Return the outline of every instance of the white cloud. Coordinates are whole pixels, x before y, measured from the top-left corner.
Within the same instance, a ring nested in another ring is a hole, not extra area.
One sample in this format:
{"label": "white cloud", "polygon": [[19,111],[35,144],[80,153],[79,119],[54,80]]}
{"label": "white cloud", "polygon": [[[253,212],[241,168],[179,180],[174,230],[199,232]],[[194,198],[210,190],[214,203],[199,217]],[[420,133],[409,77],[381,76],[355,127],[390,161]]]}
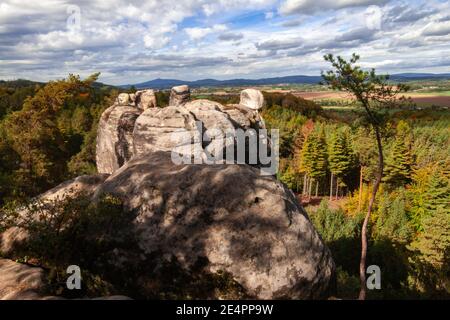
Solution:
{"label": "white cloud", "polygon": [[[391,72],[410,70],[428,70],[436,72],[448,70],[450,51],[449,21],[450,3],[436,0],[398,1],[341,0],[177,0],[80,0],[76,1],[81,11],[81,29],[67,29],[67,6],[73,1],[65,0],[44,0],[28,2],[26,6],[20,0],[2,0],[0,4],[0,78],[29,78],[42,81],[64,77],[69,73],[85,75],[98,71],[102,72],[101,81],[116,84],[145,81],[157,77],[189,79],[213,77],[255,77],[300,74],[317,74],[326,66],[322,57],[327,52],[349,56],[352,52],[360,53],[365,65],[387,69]],[[382,4],[383,17],[380,30],[369,30],[365,14],[367,5]]]}
{"label": "white cloud", "polygon": [[423,35],[428,36],[445,36],[450,34],[450,21],[446,21],[442,22],[433,22],[428,24],[424,29],[422,33]]}
{"label": "white cloud", "polygon": [[145,35],[144,37],[144,41],[145,47],[151,49],[155,50],[160,49],[164,47],[170,42],[170,38],[166,36],[159,37],[155,37],[151,35]]}
{"label": "white cloud", "polygon": [[201,39],[212,33],[221,32],[221,31],[225,31],[227,30],[227,26],[222,24],[217,24],[211,27],[201,28],[202,27],[185,28],[184,30],[190,39],[196,41]]}
{"label": "white cloud", "polygon": [[362,6],[377,5],[381,5],[387,2],[389,0],[285,0],[281,5],[279,9],[280,13],[285,15],[298,14],[311,14],[320,11],[333,9],[335,10],[349,7]]}

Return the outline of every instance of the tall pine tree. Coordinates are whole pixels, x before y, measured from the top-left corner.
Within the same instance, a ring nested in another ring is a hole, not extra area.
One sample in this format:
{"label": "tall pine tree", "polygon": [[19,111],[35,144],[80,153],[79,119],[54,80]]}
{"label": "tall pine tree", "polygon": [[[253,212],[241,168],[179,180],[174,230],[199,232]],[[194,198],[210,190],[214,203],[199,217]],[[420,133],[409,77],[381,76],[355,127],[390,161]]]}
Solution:
{"label": "tall pine tree", "polygon": [[346,134],[341,130],[336,130],[332,135],[329,142],[328,149],[328,157],[329,167],[332,174],[332,177],[330,189],[330,198],[332,195],[333,191],[333,176],[336,177],[336,184],[337,186],[341,183],[344,176],[348,174],[352,167],[354,163],[354,156],[351,148]]}
{"label": "tall pine tree", "polygon": [[385,173],[384,172],[383,182],[387,183],[395,187],[402,186],[411,182],[411,177],[413,169],[413,161],[411,153],[411,130],[408,124],[404,121],[400,121],[397,126],[397,131],[396,138],[393,144],[390,154],[386,160]]}
{"label": "tall pine tree", "polygon": [[[321,179],[322,179],[326,176],[327,168],[327,148],[324,131],[321,129],[319,132],[315,132],[309,135],[304,144],[301,155],[301,167],[316,183],[316,196],[318,192],[318,185]],[[311,189],[311,180],[309,183],[309,189]]]}

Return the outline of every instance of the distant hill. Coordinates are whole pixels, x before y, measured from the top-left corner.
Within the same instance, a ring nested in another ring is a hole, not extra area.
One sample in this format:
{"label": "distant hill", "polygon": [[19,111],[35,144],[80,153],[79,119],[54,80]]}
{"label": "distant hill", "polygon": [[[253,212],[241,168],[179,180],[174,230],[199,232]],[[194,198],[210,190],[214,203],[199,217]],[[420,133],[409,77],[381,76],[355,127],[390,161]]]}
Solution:
{"label": "distant hill", "polygon": [[0,87],[10,88],[14,88],[15,89],[33,86],[37,85],[41,85],[45,84],[41,82],[37,82],[23,79],[19,79],[15,80],[10,80],[4,81],[6,80],[0,80]]}
{"label": "distant hill", "polygon": [[[45,85],[47,83],[42,82],[38,82],[24,79],[18,79],[16,80],[0,80],[0,87],[9,88],[13,88],[15,89],[27,87],[36,86],[36,85],[41,86]],[[92,86],[97,89],[103,89],[101,88],[112,89],[116,87],[111,85],[110,85],[99,82],[93,82]]]}
{"label": "distant hill", "polygon": [[[227,80],[205,79],[193,81],[185,81],[174,79],[157,79],[132,85],[138,89],[145,88],[164,89],[183,84],[187,84],[191,87],[205,87],[228,86],[262,85],[279,84],[316,84],[321,81],[321,77],[317,76],[304,76],[293,76],[269,78],[257,79],[233,79]],[[130,85],[124,85],[125,88],[132,86]]]}
{"label": "distant hill", "polygon": [[[186,81],[175,79],[162,79],[158,78],[153,80],[135,84],[122,85],[121,88],[128,88],[132,86],[138,89],[146,88],[167,89],[177,85],[186,84],[192,87],[208,87],[231,86],[269,85],[284,84],[318,84],[323,79],[319,76],[312,76],[298,75],[294,76],[279,77],[256,79],[233,79],[227,80],[205,79],[193,81]],[[424,80],[450,80],[450,74],[410,73],[404,73],[400,74],[391,75],[391,80],[403,82],[403,81]]]}
{"label": "distant hill", "polygon": [[399,74],[395,74],[391,76],[391,80],[402,81],[425,80],[450,80],[450,73],[439,74],[421,73],[403,73]]}

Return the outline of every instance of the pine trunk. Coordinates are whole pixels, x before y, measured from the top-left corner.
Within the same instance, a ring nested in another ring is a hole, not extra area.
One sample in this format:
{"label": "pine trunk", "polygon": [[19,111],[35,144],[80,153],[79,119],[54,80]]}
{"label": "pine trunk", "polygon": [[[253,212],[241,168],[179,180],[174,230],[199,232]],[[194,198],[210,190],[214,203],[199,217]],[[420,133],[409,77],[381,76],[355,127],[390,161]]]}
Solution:
{"label": "pine trunk", "polygon": [[336,187],[335,200],[338,200],[339,184],[339,180],[337,177],[336,182]]}
{"label": "pine trunk", "polygon": [[316,182],[316,186],[315,197],[317,198],[318,197],[319,185],[319,181]]}
{"label": "pine trunk", "polygon": [[365,217],[364,222],[362,227],[361,238],[361,246],[360,273],[360,283],[361,287],[358,299],[361,300],[366,300],[366,262],[368,241],[367,240],[367,228],[377,193],[382,179],[384,166],[383,152],[382,148],[381,135],[378,127],[374,124],[374,128],[376,136],[378,151],[378,169],[377,176],[375,182],[373,186],[372,194],[369,202],[368,211]]}
{"label": "pine trunk", "polygon": [[328,200],[332,201],[333,189],[333,173],[331,173],[330,186],[330,194],[329,198],[331,198]]}
{"label": "pine trunk", "polygon": [[313,180],[310,176],[309,181],[309,183],[308,188],[309,186],[308,193],[308,197],[309,201],[311,200],[312,184]]}
{"label": "pine trunk", "polygon": [[305,196],[306,196],[307,186],[307,174],[305,173],[304,177],[303,186],[302,195]]}
{"label": "pine trunk", "polygon": [[363,166],[361,166],[360,169],[360,173],[359,190],[358,206],[358,210],[360,213],[362,204],[363,182]]}

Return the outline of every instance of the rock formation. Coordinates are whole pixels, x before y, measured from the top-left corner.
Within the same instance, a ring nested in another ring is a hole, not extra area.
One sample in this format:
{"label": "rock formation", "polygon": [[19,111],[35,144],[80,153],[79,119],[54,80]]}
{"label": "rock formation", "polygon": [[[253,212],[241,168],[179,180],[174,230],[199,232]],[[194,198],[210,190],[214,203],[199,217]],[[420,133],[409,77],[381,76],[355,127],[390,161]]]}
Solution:
{"label": "rock formation", "polygon": [[[135,122],[142,111],[133,106],[116,104],[110,107],[103,113],[100,119],[96,145],[96,160],[99,173],[111,173],[119,168],[133,156],[133,141],[132,136]],[[127,101],[124,97],[121,102]]]}
{"label": "rock formation", "polygon": [[157,252],[154,269],[158,269],[175,257],[182,268],[189,270],[195,268],[199,261],[204,261],[206,271],[213,273],[224,271],[230,274],[245,290],[248,296],[263,299],[279,298],[302,299],[325,297],[330,287],[335,267],[330,254],[293,194],[281,183],[272,177],[261,176],[258,170],[247,165],[174,165],[170,159],[170,152],[153,152],[145,156],[133,159],[112,175],[98,187],[95,193],[96,199],[103,194],[111,194],[123,199],[128,210],[135,212],[134,229],[140,249],[146,254],[151,255]]}
{"label": "rock formation", "polygon": [[[262,93],[257,90],[249,89],[242,91],[240,104],[234,105],[223,105],[219,103],[207,100],[199,100],[189,101],[190,93],[188,86],[179,86],[172,88],[169,106],[165,108],[158,108],[155,94],[153,90],[145,90],[137,91],[135,95],[124,93],[120,94],[116,102],[102,114],[99,125],[97,140],[96,159],[98,172],[111,174],[122,166],[134,156],[138,156],[158,150],[163,151],[170,151],[178,146],[177,150],[182,155],[192,154],[194,149],[202,153],[201,157],[206,158],[205,151],[209,154],[217,155],[222,153],[221,146],[225,148],[234,142],[233,129],[253,129],[257,130],[265,128],[264,123],[257,110],[263,106],[263,100]],[[206,132],[207,139],[201,139]]]}
{"label": "rock formation", "polygon": [[136,92],[135,97],[135,102],[136,106],[140,109],[145,110],[149,108],[156,108],[157,106],[156,96],[154,91],[150,89],[146,90],[141,90]]}
{"label": "rock formation", "polygon": [[[327,297],[333,289],[335,267],[330,252],[315,230],[306,213],[290,190],[272,176],[262,176],[257,168],[244,164],[179,164],[172,162],[171,151],[177,146],[189,150],[212,151],[235,137],[212,137],[207,142],[200,139],[202,135],[210,130],[231,131],[235,129],[264,129],[264,123],[258,111],[264,104],[261,93],[256,90],[243,90],[239,105],[226,105],[206,100],[188,101],[189,89],[185,86],[173,88],[170,107],[157,108],[153,91],[141,91],[133,95],[121,94],[114,105],[104,112],[100,121],[97,140],[97,163],[99,175],[81,177],[67,182],[38,197],[42,201],[74,197],[79,191],[89,195],[94,204],[105,195],[111,195],[120,199],[129,218],[116,232],[116,236],[124,235],[137,243],[126,250],[112,248],[103,255],[108,257],[108,271],[129,276],[128,285],[141,290],[139,295],[152,296],[151,288],[184,287],[181,283],[171,283],[166,273],[175,269],[184,274],[200,274],[207,278],[226,275],[242,292],[242,297],[261,299],[314,299]],[[27,232],[18,228],[12,228],[0,235],[0,249],[4,255],[13,255],[15,245],[27,242]],[[202,292],[201,298],[224,298],[214,290]]]}
{"label": "rock formation", "polygon": [[264,98],[262,94],[259,90],[253,89],[246,89],[241,92],[240,101],[240,105],[241,105],[250,109],[257,110],[261,109],[264,105]]}
{"label": "rock formation", "polygon": [[182,86],[177,86],[172,88],[170,95],[169,106],[179,106],[189,101],[190,97],[190,90],[188,86],[186,85],[180,85]]}

